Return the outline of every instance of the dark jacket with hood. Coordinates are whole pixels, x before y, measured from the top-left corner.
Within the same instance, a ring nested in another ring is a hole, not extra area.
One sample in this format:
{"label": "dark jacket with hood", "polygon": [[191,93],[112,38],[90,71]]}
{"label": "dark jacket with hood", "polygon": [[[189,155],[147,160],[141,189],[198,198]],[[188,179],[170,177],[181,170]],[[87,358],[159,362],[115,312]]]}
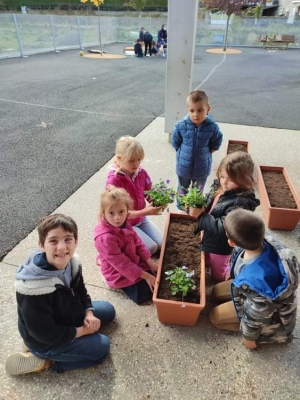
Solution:
{"label": "dark jacket with hood", "polygon": [[196,234],[204,230],[202,240],[199,246],[200,250],[210,253],[221,255],[230,255],[233,249],[229,245],[224,226],[224,221],[227,214],[231,211],[237,208],[243,208],[249,210],[254,211],[261,202],[255,197],[255,193],[241,188],[237,188],[233,190],[226,191],[223,195],[221,195],[217,203],[210,214],[209,213],[213,203],[215,191],[219,185],[216,179],[213,184],[210,192],[207,197],[208,201],[208,205],[204,213],[199,216],[198,223],[198,227],[195,232]]}
{"label": "dark jacket with hood", "polygon": [[37,351],[45,351],[70,342],[75,339],[76,333],[76,327],[82,327],[86,311],[92,309],[92,303],[84,284],[79,260],[73,257],[64,270],[57,270],[48,263],[45,254],[39,250],[32,253],[26,262],[17,269],[15,284],[18,307],[18,325],[20,333],[27,347]]}
{"label": "dark jacket with hood", "polygon": [[300,272],[300,266],[294,253],[282,243],[274,237],[267,233],[263,242],[263,251],[259,256],[247,262],[240,258],[241,262],[237,262],[239,256],[243,253],[242,249],[237,250],[232,262],[231,275],[233,279],[231,287],[232,299],[239,319],[241,323],[241,331],[244,338],[259,343],[280,343],[285,342],[290,338],[296,324],[297,304],[297,290],[299,282]]}

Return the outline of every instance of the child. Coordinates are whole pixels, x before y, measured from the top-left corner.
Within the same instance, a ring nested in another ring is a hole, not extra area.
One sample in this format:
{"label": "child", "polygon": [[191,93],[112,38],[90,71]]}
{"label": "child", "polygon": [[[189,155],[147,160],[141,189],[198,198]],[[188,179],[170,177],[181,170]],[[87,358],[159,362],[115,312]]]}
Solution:
{"label": "child", "polygon": [[299,282],[299,270],[300,266],[294,254],[282,243],[268,233],[264,239],[265,228],[264,223],[260,217],[254,213],[247,210],[237,209],[228,214],[225,220],[225,227],[230,246],[238,246],[243,249],[238,249],[232,263],[231,276],[235,279],[217,284],[213,289],[213,294],[216,299],[223,300],[232,298],[232,301],[223,304],[212,309],[210,313],[210,320],[217,328],[235,331],[240,329],[243,337],[242,342],[248,349],[255,349],[259,343],[282,343],[290,340],[296,323],[297,303],[297,289]]}
{"label": "child", "polygon": [[117,142],[116,146],[114,164],[107,175],[106,188],[110,185],[123,188],[129,193],[133,201],[133,210],[130,210],[129,218],[134,230],[138,235],[153,255],[161,247],[162,239],[162,234],[158,228],[147,216],[152,215],[159,215],[162,209],[151,205],[146,206],[144,191],[150,190],[152,185],[151,179],[147,173],[140,165],[144,157],[144,151],[140,143],[134,137],[128,136],[122,136]]}
{"label": "child", "polygon": [[96,227],[94,233],[95,246],[99,253],[97,264],[99,265],[106,284],[111,288],[122,289],[132,301],[138,304],[151,300],[155,281],[153,274],[157,271],[157,264],[150,259],[151,255],[149,251],[135,232],[127,219],[129,211],[132,206],[132,200],[127,192],[121,188],[117,188],[110,186],[107,191],[102,194],[100,202],[100,222]]}
{"label": "child", "polygon": [[[211,170],[212,160],[212,153],[220,148],[223,136],[218,126],[209,114],[211,109],[208,98],[205,92],[197,90],[190,93],[187,99],[187,103],[188,115],[183,119],[175,124],[172,134],[172,145],[176,151],[176,172],[178,176],[178,191],[185,192],[191,183],[195,183],[199,186],[204,186]],[[176,203],[179,210],[181,209],[179,202]]]}
{"label": "child", "polygon": [[228,243],[226,234],[223,223],[226,215],[236,208],[241,207],[253,211],[261,203],[256,199],[253,187],[254,183],[253,175],[254,165],[250,155],[240,151],[229,154],[223,158],[218,168],[217,173],[218,181],[212,185],[212,189],[207,198],[207,208],[199,217],[197,233],[203,230],[201,240],[200,249],[206,253],[205,258],[206,264],[211,266],[211,274],[212,278],[218,281],[224,280],[226,274],[230,268],[230,260],[232,249]]}
{"label": "child", "polygon": [[98,301],[92,302],[84,284],[80,262],[74,255],[78,239],[78,232],[76,223],[69,217],[61,214],[54,214],[43,218],[38,225],[39,244],[40,250],[33,252],[25,263],[18,268],[15,283],[18,308],[18,323],[19,331],[28,349],[23,352],[16,353],[9,356],[5,365],[7,373],[11,375],[19,375],[48,369],[59,372],[75,369],[86,368],[100,364],[109,352],[110,344],[108,337],[98,332],[100,327],[112,321],[115,316],[115,309],[110,303]]}
{"label": "child", "polygon": [[139,57],[143,57],[143,52],[141,44],[139,39],[137,39],[135,44],[134,47],[134,51],[136,56]]}

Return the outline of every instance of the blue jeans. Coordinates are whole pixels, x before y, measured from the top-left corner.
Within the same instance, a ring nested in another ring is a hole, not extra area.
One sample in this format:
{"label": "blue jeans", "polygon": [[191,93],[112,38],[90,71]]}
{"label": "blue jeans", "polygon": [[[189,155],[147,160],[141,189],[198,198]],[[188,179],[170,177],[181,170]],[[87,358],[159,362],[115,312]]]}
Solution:
{"label": "blue jeans", "polygon": [[[207,177],[200,178],[196,179],[192,179],[178,176],[178,191],[184,192],[186,193],[189,186],[190,186],[191,182],[192,184],[196,184],[197,186],[201,186],[204,188],[205,185],[207,180]],[[180,211],[182,209],[178,200],[177,198],[177,207]]]}
{"label": "blue jeans", "polygon": [[[110,341],[108,337],[97,332],[93,334],[80,337],[75,339],[71,342],[51,349],[47,351],[37,351],[30,349],[31,353],[37,357],[50,360],[55,361],[50,369],[59,372],[64,372],[68,370],[88,368],[100,364],[107,355],[110,348]],[[101,326],[102,326],[112,321],[115,317],[115,309],[111,303],[102,301],[93,301],[94,315],[101,320]]]}
{"label": "blue jeans", "polygon": [[[122,289],[129,298],[137,304],[139,305],[149,301],[152,300],[153,294],[146,280],[142,279],[142,280],[128,287],[122,288]],[[145,271],[151,274],[154,274],[150,271]]]}
{"label": "blue jeans", "polygon": [[161,246],[163,238],[162,232],[159,229],[150,219],[147,215],[138,225],[134,225],[133,228],[134,230],[151,253],[152,254],[154,254]]}

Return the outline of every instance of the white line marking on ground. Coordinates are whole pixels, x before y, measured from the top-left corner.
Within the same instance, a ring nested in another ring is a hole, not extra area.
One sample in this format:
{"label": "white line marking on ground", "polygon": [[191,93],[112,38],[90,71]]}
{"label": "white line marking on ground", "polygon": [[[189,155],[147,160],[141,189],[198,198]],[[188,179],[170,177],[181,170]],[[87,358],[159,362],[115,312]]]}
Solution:
{"label": "white line marking on ground", "polygon": [[224,54],[223,59],[221,62],[214,67],[206,78],[193,90],[198,90],[211,76],[218,67],[224,62],[225,62],[226,58],[226,54]]}
{"label": "white line marking on ground", "polygon": [[[80,113],[94,114],[97,115],[104,115],[118,117],[131,117],[132,115],[133,114],[127,115],[112,113],[103,113],[94,111],[82,110],[73,109],[57,107],[39,104],[30,103],[12,100],[8,99],[0,98],[0,101],[18,104],[24,105],[51,109],[55,110],[68,111]],[[157,116],[153,114],[154,115],[135,115],[135,118],[156,118]]]}

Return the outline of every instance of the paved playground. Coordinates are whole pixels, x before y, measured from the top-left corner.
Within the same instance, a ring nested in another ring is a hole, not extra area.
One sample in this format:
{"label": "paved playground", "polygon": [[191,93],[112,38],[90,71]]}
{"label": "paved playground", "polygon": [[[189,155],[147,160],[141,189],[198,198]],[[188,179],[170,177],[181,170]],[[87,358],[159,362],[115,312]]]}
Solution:
{"label": "paved playground", "polygon": [[[54,76],[50,68],[44,73],[45,66],[57,67],[57,55],[41,55],[39,68],[30,60],[4,60],[4,77],[9,71],[18,71],[3,86],[1,105],[2,114],[1,139],[8,137],[1,155],[11,165],[16,165],[11,175],[5,176],[7,190],[13,185],[10,197],[11,205],[16,200],[21,208],[19,214],[10,213],[6,223],[25,225],[31,219],[31,226],[39,213],[57,211],[69,214],[78,222],[80,235],[79,253],[83,263],[85,280],[93,299],[107,299],[115,305],[117,313],[116,322],[105,330],[112,340],[110,357],[100,367],[58,375],[47,372],[15,378],[7,376],[4,369],[5,358],[12,352],[20,349],[21,341],[17,329],[16,305],[13,284],[15,269],[36,246],[37,236],[35,231],[24,230],[18,244],[1,262],[2,286],[0,297],[2,321],[0,329],[0,399],[54,399],[71,398],[75,400],[96,398],[118,400],[171,399],[178,400],[243,399],[275,400],[299,398],[300,328],[297,324],[294,341],[287,345],[263,347],[250,353],[242,344],[238,335],[217,330],[209,323],[207,307],[201,314],[197,325],[192,328],[164,325],[158,322],[154,305],[138,307],[121,294],[109,290],[104,286],[95,263],[96,254],[93,244],[93,228],[97,219],[99,195],[103,189],[106,175],[116,138],[123,134],[136,134],[146,151],[145,167],[155,182],[160,178],[169,178],[175,185],[174,153],[164,132],[163,91],[165,72],[164,59],[125,59],[126,64],[114,65],[118,60],[106,65],[84,64],[74,51],[69,53],[70,59],[64,54],[66,68]],[[298,191],[300,192],[299,163],[300,144],[295,104],[299,103],[299,94],[283,84],[277,90],[263,86],[263,77],[257,73],[257,80],[248,62],[260,59],[260,70],[264,70],[264,62],[271,67],[283,62],[283,56],[300,59],[300,52],[281,52],[268,54],[261,49],[248,49],[237,59],[215,55],[213,60],[201,49],[197,49],[195,58],[194,87],[200,85],[211,97],[214,116],[220,125],[225,137],[222,147],[214,156],[214,169],[225,154],[227,139],[249,140],[253,158],[256,164],[285,166]],[[294,232],[275,232],[300,258],[299,241],[299,226]],[[272,104],[274,125],[268,126],[268,113],[261,112]],[[146,71],[155,80],[160,82],[151,86],[145,78]],[[32,174],[42,168],[43,162],[47,167],[41,176]],[[154,220],[163,228],[165,215]],[[44,128],[35,126],[40,120],[51,125]],[[130,73],[135,83],[120,79]],[[20,183],[29,173],[31,179],[25,185]],[[260,116],[262,123],[255,125],[255,116]],[[290,107],[283,101],[290,94]],[[136,92],[144,84],[148,90]],[[136,77],[136,65],[142,76]],[[237,74],[240,69],[243,78],[237,79]],[[249,84],[242,91],[242,81]],[[282,83],[289,80],[280,74]],[[35,67],[35,80],[30,72]],[[28,190],[35,181],[35,190]],[[243,118],[245,113],[243,124],[235,121]],[[110,79],[104,80],[104,71]],[[7,203],[1,199],[1,208]],[[250,69],[243,70],[243,64]],[[20,174],[24,168],[27,174]],[[54,108],[46,109],[45,104]]]}

